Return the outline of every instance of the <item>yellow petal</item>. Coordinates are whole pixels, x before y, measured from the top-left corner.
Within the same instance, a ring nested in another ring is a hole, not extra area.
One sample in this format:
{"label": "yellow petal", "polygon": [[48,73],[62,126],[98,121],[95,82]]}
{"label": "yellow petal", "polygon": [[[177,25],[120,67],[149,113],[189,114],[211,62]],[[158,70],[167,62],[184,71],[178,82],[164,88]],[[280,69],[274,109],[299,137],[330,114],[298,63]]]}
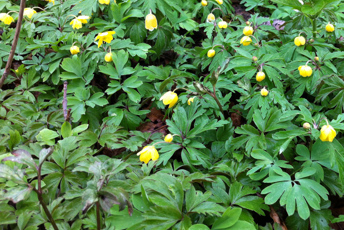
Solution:
{"label": "yellow petal", "polygon": [[145,162],[143,163],[148,164],[148,162],[149,162],[151,158],[151,153],[150,155],[149,151],[146,151],[140,155],[140,161]]}
{"label": "yellow petal", "polygon": [[170,103],[169,108],[171,108],[177,103],[178,99],[178,97],[176,93],[175,95]]}
{"label": "yellow petal", "polygon": [[152,146],[153,148],[151,151],[151,157],[153,161],[154,161],[158,160],[159,156],[158,152],[155,148],[155,147]]}
{"label": "yellow petal", "polygon": [[147,30],[154,31],[152,30],[157,29],[157,21],[156,16],[152,14],[148,14],[145,19],[145,27]]}

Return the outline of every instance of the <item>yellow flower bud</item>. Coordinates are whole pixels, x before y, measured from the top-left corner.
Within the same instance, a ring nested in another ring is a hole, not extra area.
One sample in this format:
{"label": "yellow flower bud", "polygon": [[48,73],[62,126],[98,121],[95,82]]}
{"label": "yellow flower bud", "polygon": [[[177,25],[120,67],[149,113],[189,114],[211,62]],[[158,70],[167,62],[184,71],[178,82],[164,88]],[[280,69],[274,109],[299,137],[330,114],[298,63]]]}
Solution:
{"label": "yellow flower bud", "polygon": [[110,0],[98,0],[100,4],[104,4],[109,5],[110,4]]}
{"label": "yellow flower bud", "polygon": [[192,105],[190,104],[194,102],[194,97],[190,98],[189,98],[187,102],[189,106],[190,105]]}
{"label": "yellow flower bud", "polygon": [[308,77],[312,75],[312,68],[309,66],[305,65],[303,66],[299,66],[298,71],[299,69],[299,74],[303,77]]}
{"label": "yellow flower bud", "polygon": [[319,61],[319,57],[317,55],[314,59],[315,61]]}
{"label": "yellow flower bud", "polygon": [[303,124],[303,128],[307,130],[311,129],[311,125],[307,122]]}
{"label": "yellow flower bud", "polygon": [[257,60],[259,59],[255,56],[253,56],[252,60],[255,62],[259,61]]}
{"label": "yellow flower bud", "polygon": [[298,36],[300,37],[296,37],[294,40],[294,44],[297,46],[305,45],[306,41],[304,37],[302,36]]}
{"label": "yellow flower bud", "polygon": [[78,46],[71,46],[70,49],[70,51],[72,55],[77,54],[81,51],[80,50]]}
{"label": "yellow flower bud", "polygon": [[253,34],[253,28],[250,26],[246,26],[243,31],[243,33],[245,36],[249,36]]}
{"label": "yellow flower bud", "polygon": [[221,5],[223,4],[223,0],[216,0],[217,3]]}
{"label": "yellow flower bud", "polygon": [[169,105],[168,109],[169,108],[171,108],[177,103],[178,99],[178,95],[175,93],[171,91],[169,91],[165,93],[160,99],[160,101],[162,100],[164,105]]}
{"label": "yellow flower bud", "polygon": [[253,41],[252,40],[249,36],[245,36],[241,38],[243,39],[239,40],[241,41],[239,42],[245,46],[251,45],[249,44]]}
{"label": "yellow flower bud", "polygon": [[152,30],[157,29],[157,20],[155,15],[151,13],[149,14],[145,17],[145,28],[150,31],[154,31]]}
{"label": "yellow flower bud", "polygon": [[207,56],[210,58],[214,57],[216,53],[214,49],[210,49],[207,53]]}
{"label": "yellow flower bud", "polygon": [[228,28],[227,27],[227,22],[223,21],[220,21],[218,24],[219,28],[224,29]]}
{"label": "yellow flower bud", "polygon": [[248,21],[246,21],[246,25],[250,25],[250,22]]}
{"label": "yellow flower bud", "polygon": [[326,25],[326,31],[329,32],[333,32],[335,29],[333,24],[329,23]]}
{"label": "yellow flower bud", "polygon": [[202,0],[201,3],[202,6],[207,6],[208,2],[206,0]]}
{"label": "yellow flower bud", "polygon": [[320,133],[320,137],[319,137],[323,142],[327,141],[332,142],[336,136],[336,132],[331,125],[325,125],[323,126],[322,127]]}
{"label": "yellow flower bud", "polygon": [[159,156],[158,152],[154,146],[146,146],[136,155],[140,156],[140,161],[141,161],[147,164],[151,160],[155,161],[158,160]]}
{"label": "yellow flower bud", "polygon": [[215,15],[211,13],[207,16],[207,22],[213,22],[215,19]]}
{"label": "yellow flower bud", "polygon": [[106,62],[112,62],[113,61],[112,54],[113,53],[107,53],[104,58]]}
{"label": "yellow flower bud", "polygon": [[26,16],[30,19],[31,19],[33,15],[37,13],[34,9],[30,8],[25,8],[24,11],[24,16]]}
{"label": "yellow flower bud", "polygon": [[258,72],[256,75],[256,80],[259,82],[263,81],[265,78],[265,73],[263,72]]}
{"label": "yellow flower bud", "polygon": [[264,87],[265,88],[261,89],[261,96],[266,97],[269,93],[269,91]]}
{"label": "yellow flower bud", "polygon": [[169,143],[173,141],[173,136],[170,134],[169,134],[165,136],[164,141]]}

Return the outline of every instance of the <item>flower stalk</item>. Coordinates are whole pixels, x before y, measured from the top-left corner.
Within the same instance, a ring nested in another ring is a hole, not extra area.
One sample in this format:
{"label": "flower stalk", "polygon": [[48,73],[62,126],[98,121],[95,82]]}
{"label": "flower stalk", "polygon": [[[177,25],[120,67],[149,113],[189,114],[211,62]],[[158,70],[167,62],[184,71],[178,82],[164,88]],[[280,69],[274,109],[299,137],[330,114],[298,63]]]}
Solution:
{"label": "flower stalk", "polygon": [[6,64],[5,70],[0,80],[0,90],[2,87],[4,82],[8,76],[9,75],[13,59],[17,45],[21,28],[23,18],[24,10],[26,2],[25,0],[21,0],[20,5],[19,15],[18,18],[15,33],[10,52],[8,60]]}

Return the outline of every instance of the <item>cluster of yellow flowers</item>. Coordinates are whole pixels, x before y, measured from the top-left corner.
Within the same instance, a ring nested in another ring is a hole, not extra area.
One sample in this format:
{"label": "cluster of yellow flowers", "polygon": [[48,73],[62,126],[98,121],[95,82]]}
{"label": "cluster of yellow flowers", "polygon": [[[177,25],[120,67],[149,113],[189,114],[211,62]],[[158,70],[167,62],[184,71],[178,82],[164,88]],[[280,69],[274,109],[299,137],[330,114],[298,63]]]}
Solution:
{"label": "cluster of yellow flowers", "polygon": [[[159,157],[158,151],[156,149],[153,144],[153,146],[145,146],[141,151],[136,154],[141,157],[140,158],[140,162],[141,161],[147,164],[150,160],[156,161]],[[165,105],[169,105],[168,109],[169,108],[172,108],[178,101],[178,96],[175,92],[171,91],[167,91],[164,95],[161,96],[160,101],[162,100],[163,104]],[[165,136],[164,141],[170,144],[173,140],[173,134],[169,134]],[[190,104],[194,102],[194,97],[190,98],[189,98],[187,102],[189,106]]]}
{"label": "cluster of yellow flowers", "polygon": [[[155,161],[159,159],[159,154],[157,150],[154,145],[150,146],[145,146],[141,151],[136,154],[139,156],[140,156],[140,161],[145,162],[143,163],[148,164],[150,160],[151,160]],[[171,143],[173,140],[173,135],[171,134],[165,135],[164,142],[169,143]],[[161,142],[156,143],[157,144]]]}
{"label": "cluster of yellow flowers", "polygon": [[[251,44],[252,40],[252,39],[249,37],[253,35],[253,27],[249,26],[246,26],[243,31],[244,36],[245,35],[240,41],[240,42],[243,46],[247,46]],[[248,21],[246,24],[250,24]]]}

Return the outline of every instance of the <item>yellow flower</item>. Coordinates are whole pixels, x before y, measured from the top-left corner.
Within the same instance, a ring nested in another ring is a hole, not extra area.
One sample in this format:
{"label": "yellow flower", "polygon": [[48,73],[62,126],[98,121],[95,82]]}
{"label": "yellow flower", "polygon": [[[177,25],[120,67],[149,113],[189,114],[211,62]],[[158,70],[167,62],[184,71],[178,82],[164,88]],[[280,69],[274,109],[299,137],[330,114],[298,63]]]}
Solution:
{"label": "yellow flower", "polygon": [[307,130],[310,129],[311,129],[311,125],[307,122],[303,124],[303,128]]}
{"label": "yellow flower", "polygon": [[216,53],[214,49],[210,49],[207,53],[207,56],[210,58],[214,57]]}
{"label": "yellow flower", "polygon": [[190,105],[192,105],[190,104],[194,102],[194,97],[190,98],[189,98],[187,102],[189,106]]}
{"label": "yellow flower", "polygon": [[112,53],[108,53],[104,56],[106,57],[104,58],[106,62],[111,62],[113,60],[112,55]]}
{"label": "yellow flower", "polygon": [[159,156],[158,152],[154,146],[146,146],[136,155],[140,156],[140,161],[141,161],[147,164],[151,160],[156,161],[159,157]]}
{"label": "yellow flower", "polygon": [[178,95],[175,93],[171,91],[169,91],[165,93],[160,99],[160,101],[162,100],[164,105],[169,105],[168,109],[169,108],[171,108],[177,103],[178,99]]}
{"label": "yellow flower", "polygon": [[113,34],[115,34],[115,31],[109,31],[107,32],[99,33],[95,39],[95,41],[99,39],[98,44],[98,48],[100,47],[103,42],[110,43],[113,39]]}
{"label": "yellow flower", "polygon": [[336,136],[336,132],[331,125],[325,125],[323,126],[322,127],[320,133],[320,137],[319,137],[323,142],[327,141],[332,142]]}
{"label": "yellow flower", "polygon": [[265,88],[261,89],[261,96],[266,97],[269,93],[269,91],[264,87]]}
{"label": "yellow flower", "polygon": [[245,36],[249,36],[253,34],[253,28],[251,26],[248,26],[244,27],[243,33]]}
{"label": "yellow flower", "polygon": [[298,36],[300,37],[296,37],[294,40],[294,44],[297,46],[305,45],[306,41],[304,37],[302,36]]}
{"label": "yellow flower", "polygon": [[227,22],[223,21],[220,21],[218,24],[219,28],[224,29],[228,28],[227,27]]}
{"label": "yellow flower", "polygon": [[299,66],[298,71],[299,69],[299,74],[303,77],[308,77],[312,75],[312,68],[309,66],[305,65],[303,66]]}
{"label": "yellow flower", "polygon": [[55,0],[45,0],[49,2],[49,3],[52,2],[54,6],[55,3]]}
{"label": "yellow flower", "polygon": [[34,9],[30,8],[25,8],[24,11],[24,16],[26,16],[30,19],[31,19],[33,15],[37,13]]}
{"label": "yellow flower", "polygon": [[223,4],[223,0],[216,0],[217,3],[221,5]]}
{"label": "yellow flower", "polygon": [[104,4],[109,5],[110,4],[110,0],[98,0],[100,4]]}
{"label": "yellow flower", "polygon": [[335,30],[334,25],[329,22],[326,26],[326,31],[329,32],[333,32]]}
{"label": "yellow flower", "polygon": [[86,24],[87,22],[87,20],[91,19],[89,18],[91,17],[87,16],[81,15],[83,16],[78,16],[76,19],[80,21],[82,24]]}
{"label": "yellow flower", "polygon": [[249,44],[253,41],[252,40],[249,36],[245,36],[241,38],[243,39],[239,40],[241,41],[239,42],[245,46],[251,45]]}
{"label": "yellow flower", "polygon": [[70,49],[70,51],[72,55],[77,54],[81,51],[80,50],[78,46],[71,46]]}
{"label": "yellow flower", "polygon": [[202,0],[201,5],[203,6],[207,6],[208,2],[206,0]]}
{"label": "yellow flower", "polygon": [[213,22],[215,19],[215,15],[211,13],[207,16],[207,22]]}
{"label": "yellow flower", "polygon": [[169,134],[165,136],[164,141],[169,143],[173,141],[173,136],[170,134]]}
{"label": "yellow flower", "polygon": [[0,20],[6,24],[6,25],[10,25],[13,21],[14,23],[14,20],[11,16],[6,13],[0,13]]}
{"label": "yellow flower", "polygon": [[82,28],[82,22],[76,18],[74,19],[70,22],[70,26],[71,24],[73,29],[78,29]]}
{"label": "yellow flower", "polygon": [[259,82],[263,81],[265,78],[265,73],[263,72],[258,72],[256,75],[256,80]]}
{"label": "yellow flower", "polygon": [[155,15],[151,13],[149,14],[145,17],[145,28],[150,31],[154,31],[152,30],[157,29],[157,20]]}

